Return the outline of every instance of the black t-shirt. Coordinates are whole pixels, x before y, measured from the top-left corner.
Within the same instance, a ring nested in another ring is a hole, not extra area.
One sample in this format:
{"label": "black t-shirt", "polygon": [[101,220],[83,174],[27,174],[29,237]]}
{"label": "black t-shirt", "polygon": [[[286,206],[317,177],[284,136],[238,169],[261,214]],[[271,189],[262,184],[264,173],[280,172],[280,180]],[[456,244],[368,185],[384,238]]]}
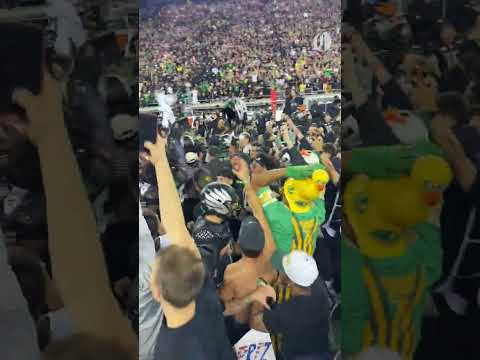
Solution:
{"label": "black t-shirt", "polygon": [[219,267],[220,251],[233,239],[229,224],[226,220],[224,223],[218,224],[207,221],[204,217],[199,217],[195,223],[192,231],[194,240],[201,254],[204,263],[208,272],[211,276],[215,284],[220,285],[223,280],[223,273]]}
{"label": "black t-shirt", "polygon": [[[335,202],[339,189],[338,185],[336,185],[331,181],[329,181],[326,186],[325,199],[325,206],[327,217],[330,216],[332,210],[336,211],[332,218],[333,222],[338,226],[340,225],[341,221],[341,208],[337,206],[334,210]],[[331,161],[337,172],[341,173],[341,161],[337,156],[332,157]]]}
{"label": "black t-shirt", "polygon": [[196,313],[193,319],[188,323],[180,328],[172,329],[168,328],[165,319],[157,343],[155,359],[162,360],[235,360],[236,358],[232,347],[228,338],[224,322],[222,307],[214,286],[209,276],[207,275],[204,286],[196,300]]}
{"label": "black t-shirt", "polygon": [[276,305],[271,311],[265,311],[263,317],[264,324],[269,332],[274,335],[282,335],[282,345],[281,350],[284,359],[289,359],[294,356],[312,354],[321,354],[329,350],[328,338],[329,322],[329,300],[327,290],[322,280],[320,278],[311,286],[312,292],[310,296],[302,296],[294,297],[284,303]]}

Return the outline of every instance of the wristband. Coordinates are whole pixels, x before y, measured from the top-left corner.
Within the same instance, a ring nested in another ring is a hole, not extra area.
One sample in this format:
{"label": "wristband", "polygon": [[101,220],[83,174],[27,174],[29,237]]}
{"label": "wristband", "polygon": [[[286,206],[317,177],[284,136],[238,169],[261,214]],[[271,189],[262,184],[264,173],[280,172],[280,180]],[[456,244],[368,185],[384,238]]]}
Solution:
{"label": "wristband", "polygon": [[261,278],[257,278],[256,283],[257,286],[266,286],[268,285],[266,281],[265,280]]}

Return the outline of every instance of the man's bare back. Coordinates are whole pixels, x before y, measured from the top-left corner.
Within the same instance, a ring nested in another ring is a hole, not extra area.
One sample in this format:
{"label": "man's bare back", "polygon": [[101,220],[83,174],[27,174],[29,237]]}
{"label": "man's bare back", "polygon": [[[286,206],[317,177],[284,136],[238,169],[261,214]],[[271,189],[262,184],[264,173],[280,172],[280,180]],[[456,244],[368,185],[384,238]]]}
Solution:
{"label": "man's bare back", "polygon": [[[224,284],[221,293],[223,300],[230,300],[244,297],[256,290],[257,286],[257,279],[260,278],[264,279],[268,283],[272,283],[276,277],[276,273],[273,269],[272,266],[261,259],[253,259],[244,257],[237,262],[230,265],[225,269]],[[235,318],[238,322],[244,324],[248,323],[250,314],[250,307],[244,311],[236,315]]]}

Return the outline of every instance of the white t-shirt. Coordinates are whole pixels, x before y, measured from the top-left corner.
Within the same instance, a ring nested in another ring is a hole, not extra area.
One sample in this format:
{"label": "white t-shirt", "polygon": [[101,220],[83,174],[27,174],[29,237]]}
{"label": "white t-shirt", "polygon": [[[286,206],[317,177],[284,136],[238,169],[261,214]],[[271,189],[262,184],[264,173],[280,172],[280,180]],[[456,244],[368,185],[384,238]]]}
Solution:
{"label": "white t-shirt", "polygon": [[5,360],[40,360],[41,356],[38,344],[36,327],[29,311],[27,302],[18,283],[16,276],[8,263],[7,249],[5,243],[5,236],[0,228],[0,282],[1,286],[0,297],[0,359]]}
{"label": "white t-shirt", "polygon": [[[160,304],[153,298],[150,287],[150,280],[152,268],[156,255],[154,242],[145,219],[142,213],[141,206],[139,203],[139,350],[139,360],[155,360],[155,349],[157,340],[160,332],[163,319],[163,313]],[[160,241],[161,247],[168,246],[168,239],[164,237]]]}

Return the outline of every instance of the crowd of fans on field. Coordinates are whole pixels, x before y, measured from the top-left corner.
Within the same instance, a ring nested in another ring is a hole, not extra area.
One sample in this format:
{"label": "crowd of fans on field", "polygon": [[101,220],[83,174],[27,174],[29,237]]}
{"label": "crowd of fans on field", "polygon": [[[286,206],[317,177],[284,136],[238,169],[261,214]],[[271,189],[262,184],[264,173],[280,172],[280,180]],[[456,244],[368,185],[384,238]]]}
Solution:
{"label": "crowd of fans on field", "polygon": [[[144,104],[155,101],[155,91],[183,94],[199,101],[235,97],[259,98],[268,97],[273,86],[282,92],[287,85],[302,93],[318,92],[329,86],[339,89],[340,58],[339,53],[339,26],[340,10],[335,1],[301,0],[294,4],[285,0],[270,2],[258,0],[238,1],[196,1],[177,4],[152,6],[141,10],[142,31],[140,35],[140,69],[141,97]],[[322,43],[319,39],[324,32],[329,32],[332,46],[326,51],[321,49]]]}
{"label": "crowd of fans on field", "polygon": [[[153,91],[181,95],[185,90],[185,82],[198,99],[269,97],[272,103],[245,109],[230,102],[222,109],[194,112],[188,116],[182,114],[180,104],[172,105],[177,120],[167,126],[163,119],[165,112],[140,113],[140,260],[139,295],[140,359],[189,359],[193,357],[213,359],[241,359],[273,350],[276,359],[333,359],[339,350],[340,282],[340,201],[337,187],[340,180],[340,134],[341,103],[338,97],[326,101],[304,96],[307,92],[324,89],[324,82],[337,88],[340,62],[337,16],[341,4],[334,1],[266,2],[257,1],[231,2],[187,3],[141,10],[147,28],[140,38],[142,96],[153,96]],[[333,42],[330,51],[311,51],[314,38],[322,29],[331,32]],[[237,345],[253,329],[270,336],[270,341],[258,340],[247,346]],[[274,86],[285,102],[271,95]]]}

